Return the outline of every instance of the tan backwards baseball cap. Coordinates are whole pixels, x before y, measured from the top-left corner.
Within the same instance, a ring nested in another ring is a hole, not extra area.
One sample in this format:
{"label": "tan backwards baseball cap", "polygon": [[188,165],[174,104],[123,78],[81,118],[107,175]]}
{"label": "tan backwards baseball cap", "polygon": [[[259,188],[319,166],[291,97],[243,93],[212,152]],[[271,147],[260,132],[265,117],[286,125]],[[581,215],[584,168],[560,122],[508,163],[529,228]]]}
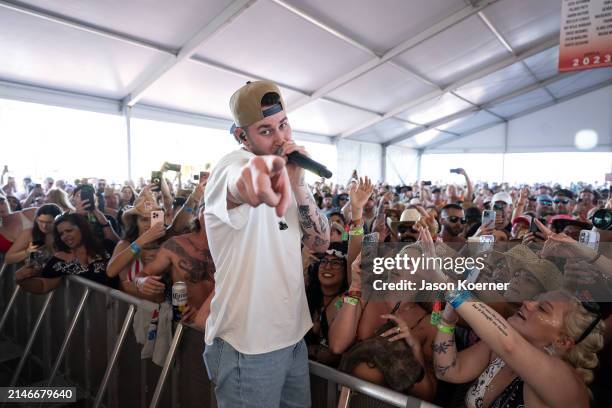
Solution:
{"label": "tan backwards baseball cap", "polygon": [[[261,81],[249,81],[231,96],[229,105],[235,122],[235,126],[243,128],[285,109],[285,104],[280,91],[277,85],[270,81],[263,80]],[[262,111],[261,101],[266,93],[275,93],[279,95],[279,103]]]}

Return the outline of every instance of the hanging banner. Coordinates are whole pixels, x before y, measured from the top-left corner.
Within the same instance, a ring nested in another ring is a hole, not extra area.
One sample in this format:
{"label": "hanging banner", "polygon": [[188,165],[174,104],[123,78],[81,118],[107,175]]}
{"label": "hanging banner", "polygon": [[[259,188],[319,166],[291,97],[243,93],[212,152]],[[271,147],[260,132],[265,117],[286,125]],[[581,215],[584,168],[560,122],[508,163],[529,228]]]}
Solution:
{"label": "hanging banner", "polygon": [[612,0],[562,0],[559,63],[559,71],[563,72],[603,67],[612,67]]}

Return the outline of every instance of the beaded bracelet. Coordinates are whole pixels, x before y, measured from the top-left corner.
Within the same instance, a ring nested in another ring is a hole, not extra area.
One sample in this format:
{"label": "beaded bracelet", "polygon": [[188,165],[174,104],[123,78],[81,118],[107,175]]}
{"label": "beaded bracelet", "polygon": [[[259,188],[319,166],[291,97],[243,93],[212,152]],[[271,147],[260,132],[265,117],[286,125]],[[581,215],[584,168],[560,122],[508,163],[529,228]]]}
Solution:
{"label": "beaded bracelet", "polygon": [[133,254],[137,256],[138,255],[139,255],[141,251],[141,247],[135,242],[132,242],[130,245],[130,249]]}

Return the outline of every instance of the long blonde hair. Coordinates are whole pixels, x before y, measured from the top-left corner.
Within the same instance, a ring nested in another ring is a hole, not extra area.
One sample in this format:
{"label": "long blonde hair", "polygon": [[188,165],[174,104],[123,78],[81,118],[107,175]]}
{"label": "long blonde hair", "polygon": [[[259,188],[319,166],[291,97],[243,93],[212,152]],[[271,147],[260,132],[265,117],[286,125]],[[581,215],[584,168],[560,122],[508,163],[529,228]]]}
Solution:
{"label": "long blonde hair", "polygon": [[[593,370],[598,364],[598,360],[597,353],[603,348],[604,342],[603,334],[605,329],[605,325],[602,319],[586,337],[572,347],[562,358],[575,368],[581,376],[586,384],[592,383],[594,377]],[[570,307],[569,311],[564,318],[564,326],[563,330],[564,334],[573,339],[578,340],[584,332],[593,322],[596,317],[594,314],[586,310],[578,299],[572,296],[570,300]]]}
{"label": "long blonde hair", "polygon": [[46,202],[55,204],[59,206],[63,211],[74,211],[75,209],[71,203],[70,203],[68,195],[65,191],[60,188],[53,188],[48,191],[46,197]]}

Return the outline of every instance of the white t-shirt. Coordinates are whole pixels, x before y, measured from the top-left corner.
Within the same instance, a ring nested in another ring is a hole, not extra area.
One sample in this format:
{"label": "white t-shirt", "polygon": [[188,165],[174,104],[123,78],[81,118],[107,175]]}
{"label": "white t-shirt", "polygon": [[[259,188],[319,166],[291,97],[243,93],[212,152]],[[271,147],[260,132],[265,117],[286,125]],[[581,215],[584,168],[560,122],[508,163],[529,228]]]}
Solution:
{"label": "white t-shirt", "polygon": [[215,293],[210,306],[210,314],[207,320],[205,342],[211,345],[215,337],[220,337],[243,354],[261,354],[287,347],[300,341],[312,325],[305,293],[301,256],[301,233],[296,202],[294,196],[285,216],[289,229],[280,231],[275,209],[264,204],[254,208],[245,204],[228,211],[226,199],[228,183],[237,178],[239,170],[255,155],[244,150],[237,150],[223,157],[216,166],[206,187],[205,202],[205,222],[209,246],[215,265]]}

